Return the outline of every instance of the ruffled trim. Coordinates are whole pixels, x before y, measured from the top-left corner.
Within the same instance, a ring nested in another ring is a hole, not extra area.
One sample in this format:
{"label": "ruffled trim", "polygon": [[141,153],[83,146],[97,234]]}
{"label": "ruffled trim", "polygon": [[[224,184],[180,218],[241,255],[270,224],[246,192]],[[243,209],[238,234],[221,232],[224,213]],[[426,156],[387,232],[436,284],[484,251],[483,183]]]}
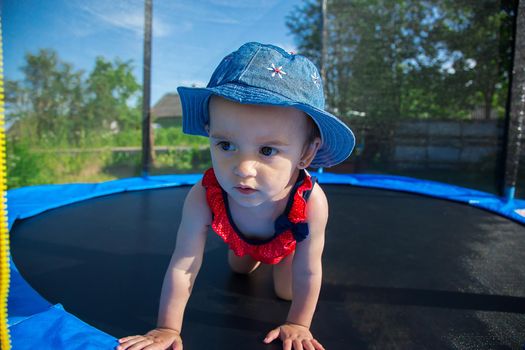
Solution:
{"label": "ruffled trim", "polygon": [[[206,195],[208,204],[213,214],[212,228],[229,246],[237,256],[251,255],[256,260],[269,264],[276,264],[295,250],[297,241],[303,240],[308,234],[304,232],[294,234],[290,228],[278,234],[268,242],[260,244],[251,244],[245,241],[240,235],[232,226],[229,219],[223,196],[223,192],[215,176],[213,168],[209,168],[205,173],[201,184],[206,188]],[[303,182],[297,189],[294,195],[292,204],[288,216],[289,221],[293,224],[306,224],[306,209],[307,201],[303,196],[304,192],[312,189],[312,182],[311,177],[305,174]]]}

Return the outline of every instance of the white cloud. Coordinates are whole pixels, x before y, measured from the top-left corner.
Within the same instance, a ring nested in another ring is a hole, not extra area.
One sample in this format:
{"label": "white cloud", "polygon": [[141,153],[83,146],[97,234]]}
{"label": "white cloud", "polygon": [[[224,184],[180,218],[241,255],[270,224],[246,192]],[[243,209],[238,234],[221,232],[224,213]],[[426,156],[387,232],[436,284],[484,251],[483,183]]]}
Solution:
{"label": "white cloud", "polygon": [[158,3],[159,15],[166,17],[169,17],[169,21],[175,20],[179,22],[181,17],[188,21],[221,24],[228,24],[235,25],[241,23],[241,21],[233,15],[232,11],[225,11],[226,9],[215,6],[210,6],[207,2],[201,1],[186,2],[180,1],[174,2],[170,1]]}
{"label": "white cloud", "polygon": [[465,61],[466,67],[469,69],[473,69],[475,68],[477,64],[476,60],[471,58],[467,58]]}
{"label": "white cloud", "polygon": [[206,86],[208,82],[203,81],[199,80],[181,80],[177,86],[181,86],[192,87],[192,86],[199,87],[206,87]]}
{"label": "white cloud", "polygon": [[298,52],[297,48],[292,44],[288,43],[284,44],[285,43],[270,43],[277,46],[278,46],[282,48],[286,51],[288,52],[292,52],[297,54],[301,54],[301,52]]}
{"label": "white cloud", "polygon": [[[94,26],[97,28],[102,25],[124,29],[133,32],[138,36],[142,37],[144,32],[144,9],[142,1],[120,1],[99,1],[77,2],[78,8],[87,14],[99,24]],[[172,33],[172,27],[166,22],[159,18],[155,18],[153,22],[153,37],[165,37]],[[191,24],[185,23],[183,28],[187,30],[191,29]]]}
{"label": "white cloud", "polygon": [[159,1],[156,6],[160,9],[159,14],[166,16],[169,14],[171,21],[175,18],[182,18],[196,22],[203,23],[234,25],[251,25],[270,11],[274,10],[279,13],[279,5],[283,0],[210,0],[197,1],[183,0],[181,1]]}
{"label": "white cloud", "polygon": [[154,104],[158,102],[166,93],[175,93],[177,92],[176,88],[180,86],[189,87],[195,86],[196,87],[206,87],[208,81],[196,80],[176,80],[174,81],[166,82],[152,83],[152,103]]}
{"label": "white cloud", "polygon": [[227,7],[237,9],[257,9],[258,11],[273,7],[279,1],[273,0],[252,0],[248,1],[244,0],[209,0],[209,3],[215,5],[223,7]]}

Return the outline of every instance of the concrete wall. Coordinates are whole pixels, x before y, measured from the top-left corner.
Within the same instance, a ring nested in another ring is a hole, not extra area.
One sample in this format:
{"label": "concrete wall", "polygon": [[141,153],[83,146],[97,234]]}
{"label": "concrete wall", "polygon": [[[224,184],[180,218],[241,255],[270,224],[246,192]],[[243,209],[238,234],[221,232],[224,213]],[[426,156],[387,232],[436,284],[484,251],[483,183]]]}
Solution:
{"label": "concrete wall", "polygon": [[[502,151],[504,120],[479,120],[457,121],[420,120],[418,121],[402,121],[389,124],[379,123],[373,126],[356,125],[357,147],[363,147],[358,152],[363,151],[362,155],[367,158],[373,155],[365,149],[378,149],[382,154],[382,161],[386,161],[392,166],[400,168],[457,168],[487,164],[493,164]],[[525,162],[525,138],[522,142],[521,161]]]}
{"label": "concrete wall", "polygon": [[466,165],[465,163],[480,163],[494,158],[501,152],[503,132],[503,123],[491,120],[492,121],[409,121],[399,123],[395,129],[392,142],[394,147],[392,157],[392,161],[402,167],[409,167],[415,163],[422,165],[441,167],[452,167]]}

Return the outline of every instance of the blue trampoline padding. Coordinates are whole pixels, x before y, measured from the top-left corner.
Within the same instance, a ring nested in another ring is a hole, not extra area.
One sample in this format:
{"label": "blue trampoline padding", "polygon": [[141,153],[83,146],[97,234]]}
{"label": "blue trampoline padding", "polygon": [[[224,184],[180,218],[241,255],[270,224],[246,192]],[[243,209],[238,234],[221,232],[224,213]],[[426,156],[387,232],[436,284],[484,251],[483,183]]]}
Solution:
{"label": "blue trampoline padding", "polygon": [[[15,266],[11,262],[11,282],[8,303],[8,322],[14,349],[32,349],[36,347],[43,349],[113,349],[117,344],[115,338],[88,325],[64,310],[60,304],[51,305],[29,286],[19,273]],[[28,218],[50,209],[92,198],[121,192],[195,184],[202,177],[202,173],[189,175],[171,175],[123,179],[94,184],[76,184],[35,186],[9,190],[7,194],[8,204],[8,221],[10,229],[16,219]],[[387,175],[370,175],[364,174],[348,175],[325,173],[312,173],[321,184],[342,184],[407,192],[426,195],[464,203],[490,211],[525,224],[525,200],[515,200],[508,202],[501,198],[491,194],[475,190],[432,181],[422,180],[407,177]]]}
{"label": "blue trampoline padding", "polygon": [[77,350],[87,350],[114,349],[118,343],[115,338],[87,324],[65,311],[59,303],[43,312],[36,314],[22,322],[10,327],[11,343],[13,350],[25,350],[44,349],[55,350],[60,349]]}
{"label": "blue trampoline padding", "polygon": [[8,301],[8,326],[10,327],[18,324],[38,313],[44,312],[53,306],[33,289],[23,278],[12,261],[10,261],[10,279],[11,277]]}
{"label": "blue trampoline padding", "polygon": [[490,211],[516,221],[525,225],[525,200],[521,199],[515,199],[509,202],[502,198],[489,193],[463,187],[432,181],[400,176],[388,175],[380,175],[362,174],[348,175],[324,173],[320,174],[312,173],[318,177],[320,183],[333,184],[346,184],[363,187],[377,188],[425,195],[438,198],[459,202]]}
{"label": "blue trampoline padding", "polygon": [[15,220],[19,218],[21,219],[36,215],[46,210],[92,198],[121,192],[130,191],[195,184],[202,176],[202,174],[191,174],[187,175],[174,175],[158,176],[142,178],[131,178],[111,181],[100,183],[84,184],[45,185],[24,187],[8,191],[7,195],[8,201],[8,224],[10,228]]}
{"label": "blue trampoline padding", "polygon": [[[193,185],[201,178],[203,174],[190,174],[186,175],[173,175],[155,176],[143,178],[139,177],[111,181],[93,184],[81,184],[47,185],[25,187],[8,191],[8,219],[9,229],[17,218],[23,219],[40,213],[47,210],[95,197],[127,191],[131,191],[185,185]],[[421,194],[464,203],[491,211],[525,224],[525,216],[518,214],[517,210],[525,210],[525,200],[516,199],[508,203],[502,198],[489,193],[443,183],[400,176],[359,174],[351,175],[343,174],[311,173],[316,176],[321,184],[347,184],[356,186],[377,188]]]}

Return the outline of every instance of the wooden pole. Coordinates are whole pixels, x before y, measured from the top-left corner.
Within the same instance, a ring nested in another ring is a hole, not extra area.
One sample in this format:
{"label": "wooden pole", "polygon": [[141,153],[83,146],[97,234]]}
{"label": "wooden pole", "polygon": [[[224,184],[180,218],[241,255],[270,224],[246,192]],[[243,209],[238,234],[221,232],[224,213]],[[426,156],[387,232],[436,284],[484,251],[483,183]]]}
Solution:
{"label": "wooden pole", "polygon": [[154,154],[153,131],[151,125],[151,110],[150,106],[151,94],[151,61],[152,15],[152,0],[145,0],[144,42],[143,65],[143,102],[142,125],[142,176],[147,177],[154,162]]}
{"label": "wooden pole", "polygon": [[326,71],[327,61],[328,39],[327,13],[327,0],[322,0],[321,28],[321,77],[324,89],[323,89],[325,97],[325,102],[327,97]]}
{"label": "wooden pole", "polygon": [[519,165],[521,142],[523,135],[523,130],[525,115],[525,0],[520,0],[517,7],[516,22],[514,34],[514,52],[512,68],[511,84],[509,90],[510,109],[507,116],[506,131],[507,138],[505,142],[504,152],[505,166],[503,194],[508,202],[514,199]]}

